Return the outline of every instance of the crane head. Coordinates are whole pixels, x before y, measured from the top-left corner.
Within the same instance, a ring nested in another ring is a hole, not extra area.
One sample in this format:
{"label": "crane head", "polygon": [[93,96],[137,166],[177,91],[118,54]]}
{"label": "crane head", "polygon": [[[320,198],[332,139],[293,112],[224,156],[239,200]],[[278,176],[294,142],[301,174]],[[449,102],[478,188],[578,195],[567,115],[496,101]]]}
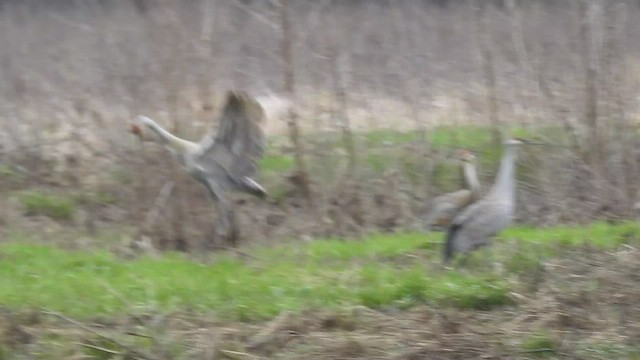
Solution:
{"label": "crane head", "polygon": [[129,131],[131,133],[138,137],[140,140],[145,141],[153,142],[155,137],[151,136],[145,135],[144,128],[149,127],[153,124],[153,120],[147,117],[141,115],[137,115],[134,119],[130,126]]}
{"label": "crane head", "polygon": [[132,124],[130,127],[130,132],[135,135],[141,139],[143,139],[144,138],[142,130],[140,126],[136,124]]}
{"label": "crane head", "polygon": [[456,157],[462,161],[465,162],[472,162],[474,161],[476,157],[474,153],[468,150],[464,149],[458,149],[456,152]]}
{"label": "crane head", "polygon": [[509,139],[504,142],[504,145],[509,146],[509,145],[513,146],[522,145],[545,145],[543,142],[535,141],[522,138],[515,137],[510,139]]}
{"label": "crane head", "polygon": [[527,141],[521,138],[514,137],[514,138],[507,139],[503,144],[508,146],[511,145],[521,145],[527,143]]}

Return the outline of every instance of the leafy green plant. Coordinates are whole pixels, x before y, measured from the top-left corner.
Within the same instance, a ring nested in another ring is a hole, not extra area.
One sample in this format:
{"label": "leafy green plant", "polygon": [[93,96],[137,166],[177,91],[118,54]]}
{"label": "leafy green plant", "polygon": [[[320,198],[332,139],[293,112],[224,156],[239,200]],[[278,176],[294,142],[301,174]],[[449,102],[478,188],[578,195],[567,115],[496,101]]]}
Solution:
{"label": "leafy green plant", "polygon": [[28,216],[41,215],[47,216],[55,220],[69,220],[73,218],[75,207],[74,202],[68,198],[57,195],[52,195],[35,191],[31,191],[21,194],[20,201],[24,207]]}
{"label": "leafy green plant", "polygon": [[529,354],[541,357],[552,355],[556,352],[559,344],[555,338],[551,334],[546,331],[538,331],[527,338],[523,340],[522,347]]}

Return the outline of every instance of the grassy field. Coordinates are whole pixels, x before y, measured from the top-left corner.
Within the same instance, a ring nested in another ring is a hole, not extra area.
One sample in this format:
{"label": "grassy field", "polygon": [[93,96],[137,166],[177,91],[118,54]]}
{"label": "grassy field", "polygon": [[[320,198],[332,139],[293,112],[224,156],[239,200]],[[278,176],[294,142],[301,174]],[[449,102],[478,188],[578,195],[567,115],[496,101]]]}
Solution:
{"label": "grassy field", "polygon": [[[441,234],[388,234],[347,241],[328,239],[302,243],[292,242],[275,247],[250,247],[243,249],[252,257],[218,254],[205,262],[198,262],[176,253],[126,260],[102,250],[64,250],[55,246],[15,239],[0,244],[0,304],[12,314],[36,313],[42,310],[51,311],[82,321],[91,322],[132,317],[137,318],[160,314],[197,314],[198,318],[220,321],[245,327],[263,323],[283,314],[302,317],[310,313],[330,313],[339,319],[352,317],[344,310],[362,307],[379,314],[397,314],[401,317],[425,307],[450,314],[495,314],[499,317],[522,306],[522,297],[532,296],[548,263],[571,256],[577,250],[603,253],[620,250],[622,246],[635,246],[640,238],[640,224],[630,222],[613,225],[596,223],[586,227],[558,227],[543,229],[516,227],[504,232],[491,250],[481,250],[453,269],[443,269],[440,260]],[[521,338],[518,346],[529,350],[548,347],[554,336],[540,329],[531,329],[532,333]],[[636,348],[624,348],[625,353],[635,353]],[[97,358],[112,358],[103,353]],[[17,350],[7,347],[7,353]]]}
{"label": "grassy field", "polygon": [[[373,130],[355,134],[356,146],[360,149],[366,149],[363,161],[363,166],[381,173],[389,167],[397,165],[398,157],[396,153],[404,150],[401,146],[420,143],[420,135],[414,131],[378,130]],[[490,150],[491,133],[489,128],[485,126],[456,128],[443,126],[433,129],[427,136],[431,148],[434,152],[443,151],[450,151],[461,146],[483,153]],[[291,154],[281,154],[278,150],[278,144],[286,139],[274,138],[267,154],[261,163],[261,171],[268,174],[272,172],[280,173],[292,170],[294,165]],[[307,144],[316,144],[323,149],[323,155],[330,155],[335,158],[346,155],[342,150],[342,140],[338,134],[314,135],[308,138]],[[490,160],[495,163],[497,158]],[[414,163],[419,159],[413,159]]]}
{"label": "grassy field", "polygon": [[[640,316],[633,303],[640,291],[635,275],[640,269],[640,223],[600,223],[583,226],[559,226],[547,228],[513,227],[501,234],[494,246],[477,252],[451,269],[444,268],[441,261],[442,233],[392,233],[371,235],[358,239],[284,240],[269,246],[247,242],[240,251],[248,256],[231,253],[217,253],[195,259],[183,253],[165,253],[125,259],[112,251],[121,241],[120,235],[98,235],[79,245],[63,237],[68,228],[47,238],[8,231],[0,246],[0,360],[35,356],[39,359],[77,358],[240,359],[340,359],[493,358],[571,358],[588,359],[619,358],[640,359],[640,350],[633,339],[640,339],[640,326],[616,323],[611,319]],[[391,168],[403,170],[408,179],[424,165],[413,147],[420,139],[415,132],[373,131],[358,135],[358,145],[367,148],[361,169],[377,175]],[[462,144],[478,153],[479,166],[491,174],[500,157],[492,148],[490,131],[485,128],[440,128],[428,134],[433,152],[444,156]],[[23,190],[15,197],[27,216],[47,217],[61,224],[70,223],[88,194],[63,194]],[[277,184],[294,166],[289,150],[273,145],[262,163],[261,176]],[[441,192],[455,189],[460,172],[456,162],[439,161],[433,170],[434,184]],[[115,194],[95,194],[90,200],[110,204],[118,201]],[[328,149],[338,149],[339,138],[314,139]],[[338,165],[344,161],[345,152],[335,151],[327,160]],[[518,128],[513,135],[538,136]]]}
{"label": "grassy field", "polygon": [[[434,194],[459,190],[459,165],[453,155],[455,149],[462,148],[472,150],[476,155],[481,181],[492,181],[501,157],[501,149],[496,150],[492,141],[492,129],[487,126],[478,126],[468,125],[463,127],[441,126],[431,128],[426,135],[428,159],[422,156],[423,145],[420,132],[414,131],[401,131],[389,129],[378,129],[354,134],[358,167],[362,178],[381,177],[388,169],[397,171],[414,186],[421,188],[426,182],[431,186]],[[340,173],[346,172],[347,156],[341,135],[334,133],[308,134],[305,143],[311,178],[323,182],[333,183]],[[271,189],[275,198],[279,198],[282,191],[282,175],[292,172],[295,166],[293,155],[289,146],[287,139],[280,137],[272,137],[266,154],[261,162],[259,178]],[[566,139],[563,132],[551,127],[522,128],[514,126],[504,135],[538,139],[556,144],[563,144]],[[531,173],[530,167],[521,160],[517,176],[525,180]]]}
{"label": "grassy field", "polygon": [[[548,259],[562,255],[564,250],[585,245],[611,250],[624,243],[635,243],[640,235],[640,225],[633,223],[610,225],[600,223],[585,227],[559,227],[547,229],[514,228],[504,233],[498,241],[499,245],[490,251],[480,251],[456,270],[445,270],[440,265],[440,234],[400,234],[378,235],[354,241],[326,240],[284,245],[273,248],[253,248],[248,250],[254,258],[245,260],[229,255],[217,255],[207,264],[192,261],[182,254],[172,253],[123,261],[107,251],[68,251],[51,246],[12,242],[0,245],[0,304],[15,309],[28,307],[45,308],[85,319],[97,315],[106,316],[141,312],[173,312],[187,310],[209,313],[232,320],[255,321],[268,319],[286,310],[297,311],[312,308],[336,308],[347,305],[363,305],[374,309],[393,308],[403,309],[422,303],[431,305],[484,310],[510,303],[509,293],[517,283],[509,280],[510,276],[530,272]],[[496,270],[492,261],[499,263],[504,268]]]}

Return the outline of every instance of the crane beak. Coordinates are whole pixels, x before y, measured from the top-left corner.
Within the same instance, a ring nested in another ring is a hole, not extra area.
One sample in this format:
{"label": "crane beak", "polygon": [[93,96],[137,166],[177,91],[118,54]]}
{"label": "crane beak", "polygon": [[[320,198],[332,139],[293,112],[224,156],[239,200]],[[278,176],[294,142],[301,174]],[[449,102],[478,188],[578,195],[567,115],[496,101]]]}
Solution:
{"label": "crane beak", "polygon": [[129,131],[133,134],[137,136],[139,139],[143,141],[144,139],[143,133],[142,130],[139,125],[135,124],[132,124]]}
{"label": "crane beak", "polygon": [[528,145],[548,145],[547,143],[537,140],[521,138],[519,136],[518,138],[514,138],[519,141],[523,144]]}

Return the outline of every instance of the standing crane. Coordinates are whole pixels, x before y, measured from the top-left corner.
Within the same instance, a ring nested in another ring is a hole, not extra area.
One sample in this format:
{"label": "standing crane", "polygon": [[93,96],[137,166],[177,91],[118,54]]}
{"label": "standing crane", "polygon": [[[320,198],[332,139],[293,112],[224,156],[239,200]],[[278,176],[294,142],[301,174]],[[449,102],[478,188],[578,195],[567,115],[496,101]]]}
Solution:
{"label": "standing crane", "polygon": [[490,243],[490,239],[509,225],[513,218],[515,206],[515,164],[517,157],[517,150],[524,143],[533,143],[520,139],[510,139],[504,142],[504,152],[495,182],[487,195],[458,214],[452,221],[447,230],[446,239],[444,247],[444,260],[447,264],[456,253],[466,253]]}
{"label": "standing crane", "polygon": [[462,210],[479,199],[481,191],[481,187],[477,174],[475,161],[476,157],[473,153],[467,150],[458,150],[456,154],[458,159],[461,161],[463,178],[468,189],[463,189],[436,197],[431,203],[431,208],[426,217],[425,223],[425,227],[434,230],[445,230],[453,218]]}
{"label": "standing crane", "polygon": [[229,91],[227,95],[223,111],[219,117],[219,126],[217,132],[212,131],[196,143],[179,138],[164,129],[153,120],[144,116],[137,116],[130,130],[143,141],[148,140],[140,127],[146,127],[157,135],[155,140],[159,140],[170,152],[190,175],[206,187],[218,210],[218,218],[216,232],[220,234],[227,234],[229,229],[231,209],[225,193],[229,191],[240,191],[264,198],[267,194],[264,188],[250,177],[257,172],[257,162],[263,155],[267,143],[261,126],[265,118],[264,110],[258,102],[243,92]]}

